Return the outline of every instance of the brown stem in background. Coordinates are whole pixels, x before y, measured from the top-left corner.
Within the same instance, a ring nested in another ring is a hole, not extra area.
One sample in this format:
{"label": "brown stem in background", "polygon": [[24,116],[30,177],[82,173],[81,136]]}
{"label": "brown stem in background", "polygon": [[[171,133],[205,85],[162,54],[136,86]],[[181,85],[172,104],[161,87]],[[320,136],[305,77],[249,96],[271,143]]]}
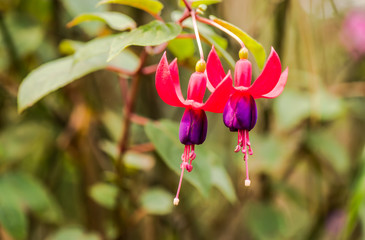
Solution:
{"label": "brown stem in background", "polygon": [[130,90],[129,89],[130,95],[128,96],[128,100],[125,111],[125,115],[123,123],[122,131],[122,136],[121,140],[119,144],[119,153],[117,161],[117,171],[119,171],[119,166],[120,168],[122,164],[121,160],[124,154],[127,147],[127,145],[129,134],[129,126],[131,121],[131,117],[137,95],[138,88],[140,79],[139,73],[141,73],[143,68],[142,68],[147,56],[147,54],[145,50],[143,50],[140,56],[140,65],[138,69],[136,74],[133,76],[132,80],[132,84]]}
{"label": "brown stem in background", "polygon": [[[119,191],[116,199],[117,206],[116,207],[116,219],[118,223],[119,231],[119,236],[115,239],[123,239],[127,238],[128,234],[128,217],[126,211],[125,212],[121,203],[122,197],[122,191],[124,188],[123,182],[124,172],[124,168],[123,157],[127,149],[128,145],[129,134],[130,130],[131,118],[134,106],[137,95],[140,78],[140,75],[147,56],[145,48],[140,55],[140,65],[137,70],[135,74],[132,78],[132,83],[131,87],[128,92],[130,93],[127,98],[124,117],[122,125],[122,136],[118,146],[119,152],[116,162],[115,169],[116,167],[116,173],[118,177],[117,183],[119,187]],[[122,93],[122,97],[124,93],[123,89],[123,85],[121,85]],[[123,80],[119,82],[123,84]],[[124,226],[123,232],[121,231]]]}
{"label": "brown stem in background", "polygon": [[128,148],[129,150],[138,152],[142,153],[145,152],[150,152],[155,150],[155,147],[153,143],[144,143],[142,144],[134,145]]}
{"label": "brown stem in background", "polygon": [[119,76],[119,83],[121,94],[122,99],[126,106],[127,104],[128,106],[128,88],[129,88],[127,79],[125,77],[121,76]]}

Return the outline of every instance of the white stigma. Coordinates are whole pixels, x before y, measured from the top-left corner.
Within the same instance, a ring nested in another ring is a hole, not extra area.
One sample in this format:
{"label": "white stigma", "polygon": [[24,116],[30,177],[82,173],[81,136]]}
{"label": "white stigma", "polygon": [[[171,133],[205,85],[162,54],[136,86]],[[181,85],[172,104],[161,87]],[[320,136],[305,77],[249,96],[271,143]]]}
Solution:
{"label": "white stigma", "polygon": [[179,203],[179,199],[178,198],[174,198],[173,203],[176,207]]}
{"label": "white stigma", "polygon": [[245,186],[248,187],[250,186],[251,182],[249,179],[246,179],[245,182]]}

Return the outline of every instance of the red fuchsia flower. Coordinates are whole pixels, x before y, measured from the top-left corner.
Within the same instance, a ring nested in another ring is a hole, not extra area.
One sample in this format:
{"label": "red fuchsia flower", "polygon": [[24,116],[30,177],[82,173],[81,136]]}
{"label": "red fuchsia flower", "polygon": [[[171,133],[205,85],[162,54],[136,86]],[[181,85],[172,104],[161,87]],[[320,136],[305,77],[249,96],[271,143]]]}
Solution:
{"label": "red fuchsia flower", "polygon": [[[241,150],[244,155],[244,159],[246,167],[246,176],[245,185],[249,186],[251,182],[249,178],[248,165],[248,154],[253,155],[249,138],[249,131],[255,126],[257,119],[257,111],[255,99],[260,98],[274,98],[280,95],[283,90],[287,80],[288,72],[288,67],[282,74],[280,60],[277,54],[273,48],[272,49],[265,66],[261,74],[251,86],[252,67],[250,62],[247,58],[248,52],[246,48],[242,48],[239,53],[240,60],[238,60],[235,67],[234,82],[234,87],[232,87],[231,94],[225,106],[223,113],[223,120],[225,125],[232,131],[238,132],[238,142],[234,152],[238,152]],[[213,48],[208,58],[206,72],[211,85],[208,85],[210,89],[214,89],[224,76],[224,70],[218,56]]]}
{"label": "red fuchsia flower", "polygon": [[218,113],[222,113],[226,102],[228,99],[232,85],[232,81],[230,73],[222,77],[220,82],[213,91],[205,103],[203,103],[203,99],[207,84],[207,78],[204,72],[206,64],[203,59],[196,64],[196,71],[191,76],[189,81],[186,101],[184,98],[181,91],[177,63],[176,59],[169,65],[166,56],[164,52],[156,71],[156,88],[159,95],[164,102],[172,106],[186,108],[180,123],[179,136],[180,142],[185,145],[184,153],[182,154],[181,174],[178,188],[176,196],[174,200],[174,205],[178,205],[179,201],[179,194],[185,168],[189,172],[193,170],[192,162],[196,156],[194,150],[196,145],[202,144],[206,138],[208,123],[205,111]]}

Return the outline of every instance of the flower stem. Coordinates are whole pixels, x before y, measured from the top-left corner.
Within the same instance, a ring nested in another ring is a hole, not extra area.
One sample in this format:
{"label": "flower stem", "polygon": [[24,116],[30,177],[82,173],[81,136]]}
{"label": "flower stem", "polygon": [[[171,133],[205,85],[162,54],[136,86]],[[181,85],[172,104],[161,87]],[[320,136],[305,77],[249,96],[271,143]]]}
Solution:
{"label": "flower stem", "polygon": [[183,1],[185,5],[187,10],[190,12],[192,11],[191,5],[189,4],[187,0],[183,0]]}
{"label": "flower stem", "polygon": [[203,61],[204,59],[204,54],[203,52],[200,38],[197,25],[195,11],[193,10],[192,9],[191,14],[192,20],[195,34],[200,54],[200,57]]}
{"label": "flower stem", "polygon": [[204,18],[199,16],[196,16],[196,19],[200,22],[210,25],[219,29],[227,34],[236,40],[241,46],[243,49],[245,46],[245,45],[241,39],[236,35],[232,32],[226,28],[213,21],[209,19]]}

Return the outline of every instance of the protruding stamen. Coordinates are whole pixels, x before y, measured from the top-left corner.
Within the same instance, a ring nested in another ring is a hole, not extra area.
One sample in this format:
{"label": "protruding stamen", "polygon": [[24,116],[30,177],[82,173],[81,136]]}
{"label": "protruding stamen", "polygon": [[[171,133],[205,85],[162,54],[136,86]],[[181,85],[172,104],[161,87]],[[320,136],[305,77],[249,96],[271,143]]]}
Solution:
{"label": "protruding stamen", "polygon": [[251,155],[253,155],[253,149],[252,151],[251,146],[249,146],[249,151],[247,152]]}
{"label": "protruding stamen", "polygon": [[242,149],[242,153],[245,154],[246,154],[247,150],[246,147],[247,143],[246,139],[247,141],[246,134],[246,130],[243,130],[243,133],[241,133],[242,139],[242,147],[243,145]]}
{"label": "protruding stamen", "polygon": [[245,129],[246,142],[249,149],[248,151],[251,156],[253,154],[253,150],[251,148],[251,144],[249,138],[249,132],[246,130]]}
{"label": "protruding stamen", "polygon": [[245,186],[248,187],[250,186],[251,182],[249,179],[246,179],[245,182]]}
{"label": "protruding stamen", "polygon": [[178,187],[177,191],[176,196],[174,199],[174,205],[177,206],[179,202],[179,195],[181,187],[183,177],[185,168],[183,166],[181,169],[181,173]]}
{"label": "protruding stamen", "polygon": [[240,151],[242,146],[242,138],[243,140],[242,135],[242,131],[240,130],[238,130],[238,134],[237,145],[234,151],[236,152],[236,153]]}

